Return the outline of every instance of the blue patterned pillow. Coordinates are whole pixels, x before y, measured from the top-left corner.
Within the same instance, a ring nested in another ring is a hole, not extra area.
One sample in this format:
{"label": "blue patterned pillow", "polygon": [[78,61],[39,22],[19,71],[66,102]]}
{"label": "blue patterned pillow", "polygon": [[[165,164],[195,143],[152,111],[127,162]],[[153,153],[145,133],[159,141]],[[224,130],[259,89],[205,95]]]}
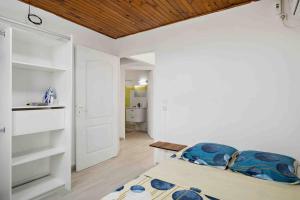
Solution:
{"label": "blue patterned pillow", "polygon": [[230,166],[230,170],[237,172],[250,176],[266,180],[270,180],[287,183],[294,184],[299,184],[300,181],[296,174],[296,170],[295,166],[296,160],[290,157],[278,154],[265,152],[255,151],[242,151],[234,162],[232,166]]}
{"label": "blue patterned pillow", "polygon": [[229,146],[219,144],[209,143],[199,143],[189,148],[185,151],[182,153],[181,158],[190,162],[201,165],[207,165],[212,166],[223,169],[226,169],[230,160],[235,152],[237,152],[238,151],[234,148]]}

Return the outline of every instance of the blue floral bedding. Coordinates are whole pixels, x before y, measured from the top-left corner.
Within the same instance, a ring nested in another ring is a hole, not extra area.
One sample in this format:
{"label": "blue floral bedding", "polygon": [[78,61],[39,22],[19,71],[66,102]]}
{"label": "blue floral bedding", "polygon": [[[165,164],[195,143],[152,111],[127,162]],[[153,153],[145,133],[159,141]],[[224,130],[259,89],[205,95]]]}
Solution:
{"label": "blue floral bedding", "polygon": [[265,152],[255,151],[241,151],[234,163],[230,168],[232,171],[241,173],[250,176],[266,180],[270,180],[280,182],[294,184],[300,184],[300,179],[296,176],[297,173],[295,165],[296,160],[290,157],[278,154]]}
{"label": "blue floral bedding", "polygon": [[[134,191],[139,193],[148,191],[151,195],[151,199],[160,200],[221,200],[218,198],[204,193],[201,189],[192,187],[189,188],[178,185],[175,183],[170,183],[163,180],[158,179],[143,175],[137,179],[129,183],[124,186],[119,187],[116,191],[102,198],[102,200],[119,200],[126,199],[126,194],[127,196],[130,191]],[[148,199],[143,199],[146,200]]]}
{"label": "blue floral bedding", "polygon": [[234,148],[226,145],[211,143],[199,143],[189,148],[183,152],[181,158],[190,162],[201,165],[205,165],[212,166],[223,169],[226,169],[230,160],[232,157],[237,151],[238,150]]}

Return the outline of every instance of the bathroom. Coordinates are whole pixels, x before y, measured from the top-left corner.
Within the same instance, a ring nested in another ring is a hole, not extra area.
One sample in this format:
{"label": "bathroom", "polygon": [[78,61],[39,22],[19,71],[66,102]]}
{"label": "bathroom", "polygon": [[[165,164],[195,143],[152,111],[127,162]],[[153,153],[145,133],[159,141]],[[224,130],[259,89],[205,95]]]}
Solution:
{"label": "bathroom", "polygon": [[149,71],[147,70],[125,70],[125,108],[126,112],[125,119],[126,119],[125,126],[125,131],[126,135],[136,132],[143,133],[147,133],[148,127],[147,117],[148,105],[148,93]]}

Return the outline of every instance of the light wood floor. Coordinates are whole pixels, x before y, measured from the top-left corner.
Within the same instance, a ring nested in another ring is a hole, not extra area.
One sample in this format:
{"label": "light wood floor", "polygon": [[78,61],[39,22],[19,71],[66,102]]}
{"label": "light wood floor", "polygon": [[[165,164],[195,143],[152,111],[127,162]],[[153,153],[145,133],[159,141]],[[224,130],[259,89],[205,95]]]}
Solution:
{"label": "light wood floor", "polygon": [[72,174],[72,192],[67,192],[58,191],[46,199],[51,200],[99,200],[100,198],[113,191],[118,187],[135,178],[152,167],[154,166],[153,149],[149,146],[153,141],[147,134],[143,133],[134,132],[126,134],[126,140],[122,140],[120,146],[120,153],[117,157],[82,171]]}

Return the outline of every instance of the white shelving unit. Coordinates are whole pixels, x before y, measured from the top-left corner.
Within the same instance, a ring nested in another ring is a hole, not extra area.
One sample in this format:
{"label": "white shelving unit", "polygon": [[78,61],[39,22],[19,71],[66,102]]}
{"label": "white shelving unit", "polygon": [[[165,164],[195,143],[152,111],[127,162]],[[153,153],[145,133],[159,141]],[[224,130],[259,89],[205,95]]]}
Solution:
{"label": "white shelving unit", "polygon": [[[2,165],[6,169],[10,169],[9,180],[0,180],[5,185],[11,185],[6,194],[0,197],[9,200],[26,200],[33,199],[63,186],[66,190],[70,190],[71,186],[71,140],[72,118],[72,76],[73,50],[72,39],[68,39],[50,35],[37,30],[29,30],[6,27],[5,31],[6,49],[0,49],[1,59],[4,58],[6,62],[6,66],[0,69],[0,73],[4,73],[8,78],[5,86],[10,86],[11,91],[7,91],[7,97],[11,102],[10,112],[8,117],[10,126],[6,128],[6,133],[8,145],[9,149],[2,149],[5,147],[0,147],[0,151],[10,152],[11,158],[6,167]],[[41,102],[44,93],[48,87],[52,87],[56,89],[58,98],[54,105],[44,106],[26,106],[27,103],[34,102]]]}

